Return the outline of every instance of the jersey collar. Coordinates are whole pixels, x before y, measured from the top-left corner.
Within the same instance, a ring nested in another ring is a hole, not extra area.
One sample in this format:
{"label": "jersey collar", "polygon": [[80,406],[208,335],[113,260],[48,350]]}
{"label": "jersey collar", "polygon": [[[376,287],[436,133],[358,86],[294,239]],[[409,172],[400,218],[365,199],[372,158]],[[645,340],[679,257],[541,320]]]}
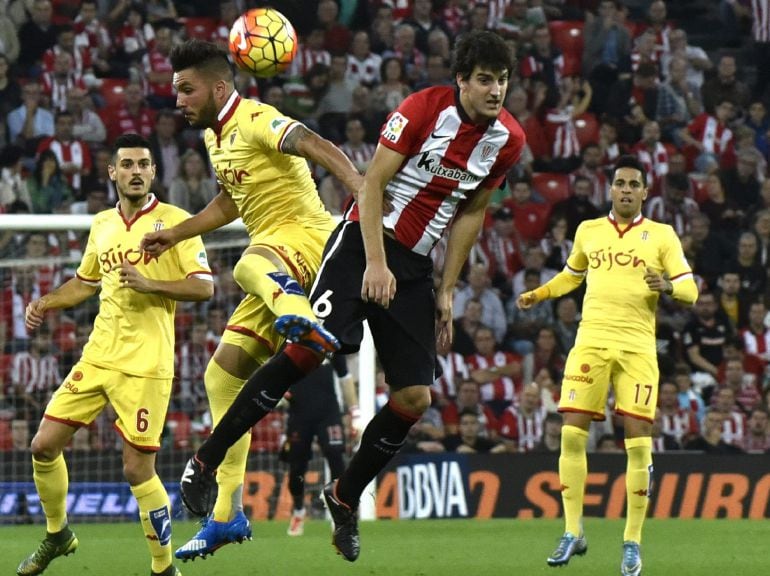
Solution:
{"label": "jersey collar", "polygon": [[455,105],[462,123],[469,125],[477,129],[484,131],[494,124],[497,119],[490,119],[488,122],[480,124],[474,123],[467,113],[462,105],[460,98],[460,93],[459,88],[455,87],[454,94]]}
{"label": "jersey collar", "polygon": [[214,131],[218,134],[220,134],[224,126],[234,114],[241,99],[238,93],[234,90],[217,116],[217,122]]}
{"label": "jersey collar", "polygon": [[623,229],[621,230],[619,223],[616,220],[611,209],[607,218],[616,230],[621,238],[632,228],[637,226],[643,222],[644,218],[641,212]]}
{"label": "jersey collar", "polygon": [[154,194],[150,193],[145,204],[134,216],[130,221],[126,219],[120,208],[120,201],[116,205],[116,210],[125,224],[127,229],[130,230],[131,226],[142,216],[153,210],[159,203],[159,201]]}

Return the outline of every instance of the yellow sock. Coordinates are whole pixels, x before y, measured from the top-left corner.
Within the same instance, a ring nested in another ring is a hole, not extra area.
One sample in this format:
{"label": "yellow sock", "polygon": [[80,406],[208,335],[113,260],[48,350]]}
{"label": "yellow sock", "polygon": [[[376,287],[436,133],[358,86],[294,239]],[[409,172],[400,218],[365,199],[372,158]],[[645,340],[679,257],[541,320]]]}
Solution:
{"label": "yellow sock", "polygon": [[[226,456],[217,471],[218,494],[213,511],[214,520],[220,522],[226,522],[232,519],[236,513],[242,509],[242,486],[251,440],[250,431],[228,449]],[[208,364],[204,377],[207,394],[212,415],[213,425],[217,424],[226,412],[243,386],[245,381],[230,374],[221,367],[213,358]]]}
{"label": "yellow sock", "polygon": [[627,492],[627,509],[626,524],[624,534],[624,541],[630,541],[641,543],[641,534],[651,494],[652,456],[652,441],[650,437],[626,438],[625,445],[627,456],[626,488]]}
{"label": "yellow sock", "polygon": [[247,254],[240,259],[234,268],[233,273],[234,279],[246,293],[260,297],[277,317],[289,314],[297,315],[316,320],[305,292],[295,278],[283,272],[278,271],[275,265],[267,259],[257,254]]}
{"label": "yellow sock", "polygon": [[33,468],[33,477],[40,500],[46,519],[48,533],[55,533],[60,531],[67,525],[66,504],[66,497],[68,490],[68,472],[64,456],[60,453],[53,461],[42,461],[32,458]]}
{"label": "yellow sock", "polygon": [[582,520],[585,484],[587,473],[586,445],[589,432],[574,426],[566,425],[562,428],[561,451],[559,462],[559,474],[565,521],[565,532],[569,532],[577,536],[582,535]]}
{"label": "yellow sock", "polygon": [[138,504],[140,520],[152,557],[152,571],[159,573],[168,568],[172,562],[171,537],[171,505],[166,491],[159,477],[155,475],[149,480],[136,486],[131,486],[131,490]]}

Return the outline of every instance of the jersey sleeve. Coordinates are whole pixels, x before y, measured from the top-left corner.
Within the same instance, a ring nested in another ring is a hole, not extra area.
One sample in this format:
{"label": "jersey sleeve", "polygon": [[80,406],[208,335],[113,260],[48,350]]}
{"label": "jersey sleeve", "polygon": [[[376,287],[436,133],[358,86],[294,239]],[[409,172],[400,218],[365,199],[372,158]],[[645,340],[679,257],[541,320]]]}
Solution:
{"label": "jersey sleeve", "polygon": [[428,118],[432,118],[431,114],[425,112],[428,108],[422,94],[418,92],[407,97],[388,117],[381,130],[379,143],[403,155],[409,155],[414,144],[420,141],[423,124]]}
{"label": "jersey sleeve", "polygon": [[102,274],[98,258],[94,236],[95,232],[98,228],[98,220],[95,220],[91,228],[83,256],[76,272],[76,275],[81,281],[91,285],[97,285],[100,283]]}
{"label": "jersey sleeve", "polygon": [[244,119],[245,127],[242,123],[239,127],[244,138],[251,144],[263,149],[280,151],[282,142],[292,130],[301,125],[298,121],[282,114],[276,109],[270,106],[264,105],[257,109]]}
{"label": "jersey sleeve", "polygon": [[662,247],[661,258],[665,272],[667,273],[672,284],[673,290],[672,297],[677,300],[693,304],[698,296],[698,292],[691,268],[684,254],[681,243],[674,230],[671,226],[666,225],[667,237]]}
{"label": "jersey sleeve", "polygon": [[572,249],[566,263],[566,268],[571,272],[575,274],[585,274],[588,266],[588,259],[583,247],[583,239],[586,232],[586,226],[582,223],[578,227],[575,236]]}

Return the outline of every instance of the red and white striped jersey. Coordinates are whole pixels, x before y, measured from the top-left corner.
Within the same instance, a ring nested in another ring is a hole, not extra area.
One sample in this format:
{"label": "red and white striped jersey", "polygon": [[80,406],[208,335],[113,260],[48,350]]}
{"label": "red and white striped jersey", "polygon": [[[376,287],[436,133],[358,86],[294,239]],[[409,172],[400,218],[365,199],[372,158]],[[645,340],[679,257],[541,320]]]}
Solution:
{"label": "red and white striped jersey", "polygon": [[371,85],[380,82],[380,67],[382,63],[382,58],[379,54],[373,53],[369,53],[365,59],[361,60],[351,54],[347,55],[346,79],[357,83]]}
{"label": "red and white striped jersey", "polygon": [[652,153],[644,141],[640,141],[631,149],[631,153],[635,155],[644,166],[647,177],[648,184],[654,191],[657,195],[661,193],[661,183],[663,179],[669,171],[669,157],[668,152],[663,144],[659,141],[655,143]]}
{"label": "red and white striped jersey", "polygon": [[[514,379],[507,376],[502,376],[492,381],[484,383],[480,385],[480,393],[482,402],[499,401],[505,401],[513,403],[514,407],[518,405],[518,398],[522,385],[521,381],[514,381]],[[479,354],[471,355],[465,358],[469,373],[477,369],[486,369],[497,366],[500,367],[516,362],[520,362],[520,357],[512,353],[503,351],[499,351],[491,356],[485,357]]]}
{"label": "red and white striped jersey", "polygon": [[[525,142],[523,130],[509,112],[503,109],[497,119],[483,125],[473,124],[460,106],[454,87],[440,86],[428,88],[411,95],[391,114],[381,130],[379,143],[405,156],[401,167],[387,185],[384,194],[393,210],[383,217],[383,227],[393,231],[397,240],[418,254],[427,255],[442,235],[457,211],[458,205],[480,190],[498,188],[508,171],[517,161]],[[354,202],[344,216],[346,220],[358,221],[358,206]]]}
{"label": "red and white striped jersey", "polygon": [[[77,46],[70,54],[72,57],[72,70],[78,75],[82,75],[86,70],[90,69],[92,65],[90,52]],[[42,67],[44,72],[53,72],[56,56],[64,51],[61,47],[55,45],[45,51],[42,58]]]}
{"label": "red and white striped jersey", "polygon": [[549,109],[546,114],[544,125],[547,137],[551,145],[551,151],[554,158],[568,158],[580,155],[580,146],[574,121],[572,116],[573,108],[571,104],[562,109]]}
{"label": "red and white striped jersey", "polygon": [[687,129],[691,136],[703,144],[703,152],[721,155],[732,149],[733,135],[732,131],[715,117],[703,112],[695,118],[688,126]]}
{"label": "red and white striped jersey", "polygon": [[31,394],[55,389],[61,383],[58,361],[55,356],[49,354],[37,357],[26,351],[14,354],[10,369],[10,377],[12,386],[17,389],[23,389],[26,393]]}
{"label": "red and white striped jersey", "polygon": [[519,451],[524,452],[533,450],[538,443],[542,440],[544,429],[544,421],[547,413],[544,407],[540,407],[534,411],[531,415],[525,415],[512,406],[508,406],[503,413],[500,419],[500,435],[505,438],[515,441]]}
{"label": "red and white striped jersey", "polygon": [[764,43],[770,43],[770,0],[751,0],[751,6],[753,19],[752,26],[752,33],[755,42]]}
{"label": "red and white striped jersey", "polygon": [[[155,49],[152,49],[142,57],[142,66],[146,81],[146,93],[153,95],[167,97],[171,97],[175,96],[173,85],[170,81],[163,83],[149,82],[149,75],[154,72],[163,72],[172,73],[173,71],[169,56],[163,54]],[[169,81],[171,77],[169,74]]]}
{"label": "red and white striped jersey", "polygon": [[62,111],[67,110],[67,95],[72,88],[79,88],[83,90],[88,90],[82,76],[73,71],[67,77],[64,81],[60,81],[51,72],[46,72],[41,75],[42,92],[50,98],[51,104],[50,108],[54,111]]}
{"label": "red and white striped jersey", "polygon": [[744,349],[745,353],[760,357],[767,363],[768,353],[770,353],[770,330],[765,329],[762,333],[758,334],[747,328],[741,331],[741,336],[744,342],[745,347]]}
{"label": "red and white striped jersey", "polygon": [[455,352],[450,352],[445,356],[441,355],[437,355],[437,360],[442,370],[442,375],[434,381],[432,388],[435,393],[446,399],[454,399],[456,396],[457,385],[462,381],[468,378],[468,370],[464,358],[459,354]]}
{"label": "red and white striped jersey", "polygon": [[329,51],[323,49],[316,50],[305,47],[300,44],[296,54],[291,64],[288,75],[292,77],[301,77],[315,64],[320,63],[330,67],[331,61],[331,55]]}
{"label": "red and white striped jersey", "polygon": [[671,413],[665,413],[661,412],[661,426],[662,432],[675,438],[680,444],[684,444],[689,438],[699,434],[699,425],[696,414],[691,410],[678,409]]}
{"label": "red and white striped jersey", "polygon": [[38,156],[43,151],[49,149],[55,154],[60,164],[71,164],[77,167],[78,171],[68,176],[68,182],[74,189],[79,190],[81,187],[81,175],[89,173],[92,165],[89,148],[83,141],[77,139],[64,142],[53,137],[48,137],[40,142],[37,151]]}
{"label": "red and white striped jersey", "polygon": [[516,236],[503,236],[497,232],[493,227],[484,232],[478,243],[481,249],[486,256],[489,263],[488,268],[490,277],[501,275],[507,278],[511,279],[516,272],[522,267],[522,258],[523,252],[520,241]]}
{"label": "red and white striped jersey", "polygon": [[746,433],[746,419],[744,415],[737,411],[733,410],[727,415],[723,421],[722,438],[725,443],[740,446]]}

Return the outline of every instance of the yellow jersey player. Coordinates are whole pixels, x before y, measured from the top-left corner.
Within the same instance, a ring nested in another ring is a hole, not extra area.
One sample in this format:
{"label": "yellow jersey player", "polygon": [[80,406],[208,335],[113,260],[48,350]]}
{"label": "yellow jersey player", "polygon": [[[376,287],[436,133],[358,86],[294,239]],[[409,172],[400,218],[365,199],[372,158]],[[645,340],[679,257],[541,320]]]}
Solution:
{"label": "yellow jersey player", "polygon": [[158,450],[172,387],[174,355],[174,315],[177,301],[203,301],[213,295],[212,278],[201,237],[192,237],[157,258],[137,249],[145,233],[177,224],[190,216],[181,209],[159,202],[149,191],[156,170],[147,140],[136,134],[126,134],[117,138],[108,170],[119,194],[118,206],[95,215],[84,254],[76,276],[48,294],[27,304],[26,327],[34,330],[41,325],[47,311],[74,306],[96,293],[101,286],[99,312],[81,358],[51,398],[31,445],[34,479],[47,524],[47,535],[36,551],[18,565],[17,576],[30,576],[42,573],[54,558],[75,552],[79,542],[67,524],[66,505],[68,474],[62,451],[79,427],[89,425],[109,403],[118,415],[114,425],[124,440],[123,459],[124,473],[139,506],[140,520],[152,555],[152,575],[179,576],[171,555],[171,513],[168,495],[155,470],[155,455]]}
{"label": "yellow jersey player", "polygon": [[697,288],[678,237],[670,226],[645,219],[640,212],[648,193],[644,166],[634,156],[622,156],[617,162],[611,184],[612,207],[608,216],[583,222],[577,230],[573,248],[564,269],[547,283],[520,296],[517,303],[520,308],[528,308],[545,299],[559,297],[578,287],[585,278],[587,287],[575,346],[569,353],[564,372],[559,409],[564,414],[559,471],[566,528],[557,548],[546,561],[551,566],[566,565],[572,555],[583,555],[588,549],[582,529],[583,500],[587,472],[586,447],[591,420],[603,420],[610,382],[614,387],[616,412],[623,416],[627,459],[627,511],[621,572],[625,576],[639,576],[642,566],[640,548],[642,527],[650,495],[652,470],[651,441],[659,378],[656,354],[655,329],[656,308],[661,292],[691,306],[697,298]]}
{"label": "yellow jersey player", "polygon": [[[233,277],[246,294],[232,316],[204,376],[214,424],[220,420],[235,399],[248,377],[289,341],[279,364],[303,375],[321,364],[324,355],[337,349],[337,340],[319,324],[306,297],[320,265],[324,246],[335,224],[322,204],[307,165],[308,160],[322,166],[355,193],[362,180],[352,163],[337,147],[269,105],[242,98],[234,88],[232,71],[225,52],[212,43],[192,40],[176,47],[170,55],[178,106],[191,126],[205,129],[205,143],[220,186],[219,195],[198,214],[178,226],[146,236],[143,247],[156,255],[183,239],[215,229],[241,217],[251,242],[234,268]],[[249,537],[251,532],[241,504],[242,485],[250,441],[248,434],[239,436],[217,468],[218,495],[212,511],[209,501],[203,510],[191,505],[183,490],[183,500],[194,515],[211,516],[197,535],[175,553],[182,560],[204,557],[225,544]],[[284,390],[268,390],[253,407],[260,415],[269,412],[283,395]],[[194,456],[184,471],[182,489],[191,483],[190,467],[201,465]]]}

